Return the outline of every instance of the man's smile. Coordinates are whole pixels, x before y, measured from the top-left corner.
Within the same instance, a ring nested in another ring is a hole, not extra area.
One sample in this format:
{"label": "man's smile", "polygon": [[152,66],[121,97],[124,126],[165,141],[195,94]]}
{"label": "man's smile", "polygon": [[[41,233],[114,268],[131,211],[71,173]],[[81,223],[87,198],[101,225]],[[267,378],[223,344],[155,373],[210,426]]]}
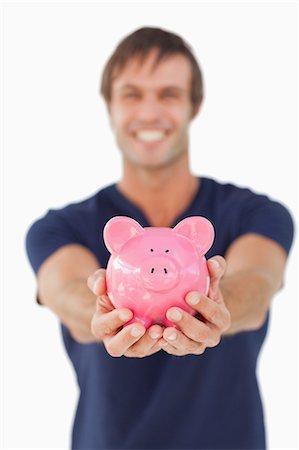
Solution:
{"label": "man's smile", "polygon": [[153,129],[151,130],[141,130],[134,133],[134,137],[138,140],[142,142],[157,142],[161,141],[166,137],[168,133],[166,131],[162,130],[157,130]]}

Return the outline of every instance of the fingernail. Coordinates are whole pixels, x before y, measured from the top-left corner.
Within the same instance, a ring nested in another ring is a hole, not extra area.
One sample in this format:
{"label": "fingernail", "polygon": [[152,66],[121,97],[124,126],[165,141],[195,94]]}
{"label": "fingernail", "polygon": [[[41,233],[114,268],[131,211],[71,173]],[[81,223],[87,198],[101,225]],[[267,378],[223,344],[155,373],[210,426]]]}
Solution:
{"label": "fingernail", "polygon": [[135,327],[134,326],[131,330],[131,334],[133,337],[137,337],[141,335],[142,333],[143,332],[139,329]]}
{"label": "fingernail", "polygon": [[182,319],[182,315],[180,311],[176,310],[172,311],[171,310],[170,317],[171,319],[175,321],[178,321]]}
{"label": "fingernail", "polygon": [[200,299],[200,295],[196,293],[193,293],[189,295],[187,301],[190,305],[195,305],[199,303]]}
{"label": "fingernail", "polygon": [[213,259],[211,259],[210,262],[215,267],[213,268],[217,268],[216,269],[220,267],[220,265],[218,261]]}
{"label": "fingernail", "polygon": [[174,331],[173,333],[168,336],[166,336],[167,339],[172,340],[172,341],[176,339],[177,335]]}
{"label": "fingernail", "polygon": [[155,332],[151,332],[149,333],[151,338],[153,339],[157,339],[160,335],[159,333]]}
{"label": "fingernail", "polygon": [[125,311],[121,311],[119,314],[120,321],[121,320],[125,322],[127,321],[131,318],[131,314],[130,313]]}

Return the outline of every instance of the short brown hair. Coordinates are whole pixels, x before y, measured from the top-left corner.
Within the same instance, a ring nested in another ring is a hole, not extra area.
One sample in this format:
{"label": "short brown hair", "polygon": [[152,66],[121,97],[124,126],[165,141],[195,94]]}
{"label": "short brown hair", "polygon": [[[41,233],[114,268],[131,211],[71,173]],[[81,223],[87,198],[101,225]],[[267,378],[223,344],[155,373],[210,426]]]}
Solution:
{"label": "short brown hair", "polygon": [[200,104],[203,97],[203,83],[201,70],[198,63],[193,54],[190,46],[179,36],[175,34],[159,28],[144,27],[137,30],[124,38],[119,44],[106,64],[102,75],[100,91],[107,103],[111,101],[111,87],[113,79],[119,74],[129,60],[135,56],[139,56],[141,65],[151,50],[155,48],[159,49],[154,66],[155,68],[161,60],[171,55],[179,53],[185,55],[190,62],[192,70],[191,89],[191,101],[195,109]]}

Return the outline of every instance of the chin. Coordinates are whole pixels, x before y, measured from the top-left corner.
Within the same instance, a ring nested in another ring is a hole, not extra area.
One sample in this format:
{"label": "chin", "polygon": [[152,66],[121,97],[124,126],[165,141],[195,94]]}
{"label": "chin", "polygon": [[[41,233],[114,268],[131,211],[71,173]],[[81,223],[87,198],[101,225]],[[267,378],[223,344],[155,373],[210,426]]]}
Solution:
{"label": "chin", "polygon": [[135,155],[124,155],[125,159],[130,163],[133,164],[136,168],[140,167],[149,170],[155,170],[164,168],[169,167],[175,163],[179,158],[181,154],[173,154],[169,155],[164,155],[163,157],[157,158],[159,157],[146,158],[138,157]]}
{"label": "chin", "polygon": [[173,147],[169,141],[167,145],[155,148],[153,144],[153,148],[147,147],[143,148],[138,145],[135,148],[134,142],[127,142],[126,145],[119,145],[122,143],[118,142],[118,145],[124,159],[125,160],[136,167],[142,167],[148,169],[156,169],[166,167],[171,165],[175,162],[186,153],[185,146],[181,144]]}

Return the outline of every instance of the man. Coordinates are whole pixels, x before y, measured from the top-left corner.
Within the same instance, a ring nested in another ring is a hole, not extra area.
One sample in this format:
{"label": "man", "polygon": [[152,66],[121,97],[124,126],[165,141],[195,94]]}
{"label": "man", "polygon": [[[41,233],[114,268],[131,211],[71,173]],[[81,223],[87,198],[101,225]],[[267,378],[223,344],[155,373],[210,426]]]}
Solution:
{"label": "man", "polygon": [[[101,90],[106,102],[111,123],[123,160],[123,174],[120,181],[101,190],[91,198],[58,210],[50,210],[44,217],[33,224],[27,235],[27,250],[33,268],[37,275],[39,301],[53,310],[61,320],[65,346],[76,371],[81,392],[73,430],[73,449],[260,449],[266,447],[262,409],[255,372],[258,354],[267,330],[268,309],[272,298],[282,285],[285,266],[293,235],[292,219],[283,205],[248,190],[190,174],[188,158],[188,127],[200,109],[203,93],[201,72],[192,52],[180,37],[159,29],[143,28],[126,37],[119,45],[105,67],[102,80]],[[122,326],[134,316],[128,308],[115,309],[106,294],[105,273],[109,253],[100,238],[106,221],[117,214],[135,218],[143,226],[173,227],[184,217],[199,215],[207,217],[214,225],[216,232],[215,242],[207,255],[211,284],[208,296],[191,291],[185,298],[198,314],[194,317],[179,308],[170,308],[166,315],[179,328],[154,325],[147,330],[139,323]]]}

